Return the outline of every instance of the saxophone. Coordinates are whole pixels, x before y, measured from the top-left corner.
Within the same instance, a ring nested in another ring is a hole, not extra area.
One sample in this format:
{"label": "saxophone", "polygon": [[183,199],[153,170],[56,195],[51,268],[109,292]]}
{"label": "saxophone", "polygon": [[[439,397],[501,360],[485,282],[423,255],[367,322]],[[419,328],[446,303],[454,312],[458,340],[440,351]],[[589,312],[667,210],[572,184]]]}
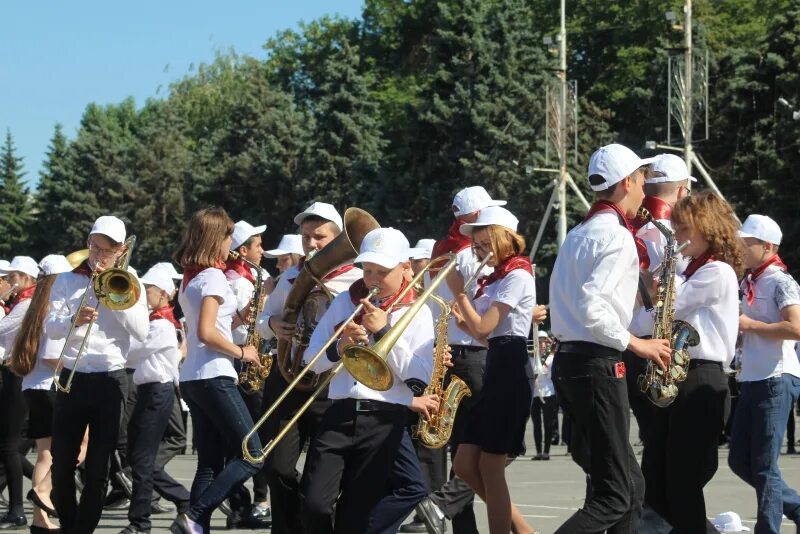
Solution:
{"label": "saxophone", "polygon": [[426,388],[423,395],[439,395],[439,407],[431,416],[430,420],[426,420],[421,414],[419,420],[413,431],[413,435],[429,448],[441,448],[448,442],[452,433],[453,425],[458,406],[464,396],[471,396],[471,390],[464,381],[454,374],[445,390],[444,383],[447,369],[443,361],[447,352],[448,322],[452,306],[439,296],[432,294],[431,298],[440,306],[441,312],[437,319],[435,330],[434,365],[430,383]]}
{"label": "saxophone", "polygon": [[678,384],[686,379],[690,357],[687,349],[700,343],[699,335],[695,328],[685,321],[674,320],[675,272],[679,253],[690,243],[677,244],[674,232],[653,218],[649,211],[641,207],[637,216],[653,224],[664,236],[666,240],[664,260],[661,265],[654,309],[654,322],[653,339],[668,339],[672,350],[671,363],[665,370],[661,370],[653,361],[648,361],[646,370],[639,378],[639,385],[642,392],[646,394],[649,400],[659,407],[668,407],[678,395]]}
{"label": "saxophone", "polygon": [[247,335],[244,345],[257,347],[259,356],[259,364],[254,364],[243,362],[238,378],[240,387],[245,394],[254,394],[263,388],[265,379],[269,376],[272,364],[272,357],[269,353],[269,346],[256,331],[256,324],[263,307],[263,270],[259,265],[244,258],[238,252],[230,251],[230,259],[241,259],[256,271],[256,280],[255,289],[250,303],[247,330]]}

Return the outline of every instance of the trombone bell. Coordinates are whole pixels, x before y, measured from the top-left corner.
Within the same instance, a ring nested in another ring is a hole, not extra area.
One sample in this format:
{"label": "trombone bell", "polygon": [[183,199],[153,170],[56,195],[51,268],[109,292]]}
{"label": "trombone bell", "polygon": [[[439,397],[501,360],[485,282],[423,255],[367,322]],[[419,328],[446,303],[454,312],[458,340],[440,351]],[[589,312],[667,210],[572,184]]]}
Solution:
{"label": "trombone bell", "polygon": [[134,276],[126,270],[117,268],[112,268],[98,274],[94,281],[93,288],[96,295],[100,303],[110,309],[116,311],[129,309],[136,304],[140,296],[141,290],[141,286]]}
{"label": "trombone bell", "polygon": [[386,361],[386,357],[381,354],[387,355],[397,340],[393,337],[388,342],[388,347],[381,343],[392,335],[390,331],[382,340],[371,347],[359,345],[352,345],[346,348],[342,357],[342,361],[345,367],[355,380],[376,391],[385,391],[391,388],[393,384],[393,374]]}

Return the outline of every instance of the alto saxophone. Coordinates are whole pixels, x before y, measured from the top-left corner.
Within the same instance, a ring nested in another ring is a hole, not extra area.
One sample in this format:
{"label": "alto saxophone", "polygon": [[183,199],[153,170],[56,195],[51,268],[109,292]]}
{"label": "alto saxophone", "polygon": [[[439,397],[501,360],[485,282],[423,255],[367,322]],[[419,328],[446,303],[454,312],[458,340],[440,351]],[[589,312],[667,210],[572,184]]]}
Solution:
{"label": "alto saxophone", "polygon": [[674,320],[675,273],[679,254],[689,243],[688,241],[678,245],[673,231],[653,218],[646,208],[640,208],[638,216],[651,223],[663,234],[666,240],[664,260],[661,264],[654,308],[654,322],[653,339],[669,339],[672,352],[670,365],[664,371],[652,361],[648,361],[646,370],[639,378],[639,385],[642,392],[646,394],[649,400],[659,407],[668,407],[678,395],[678,384],[686,379],[690,359],[688,348],[698,345],[700,341],[699,335],[695,328],[685,321]]}
{"label": "alto saxophone", "polygon": [[269,353],[269,348],[256,330],[256,324],[263,307],[263,269],[255,263],[248,260],[235,251],[230,251],[230,259],[241,259],[256,271],[256,278],[255,289],[250,304],[245,346],[253,346],[258,349],[259,363],[255,364],[244,362],[238,377],[240,388],[247,394],[254,394],[263,388],[265,380],[270,374],[272,363],[272,357]]}

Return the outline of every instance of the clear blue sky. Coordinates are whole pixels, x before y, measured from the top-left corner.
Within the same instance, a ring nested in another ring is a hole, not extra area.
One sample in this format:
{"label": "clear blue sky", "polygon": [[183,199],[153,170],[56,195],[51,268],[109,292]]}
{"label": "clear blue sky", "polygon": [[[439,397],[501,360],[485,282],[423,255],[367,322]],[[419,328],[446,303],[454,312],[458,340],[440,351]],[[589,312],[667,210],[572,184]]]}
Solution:
{"label": "clear blue sky", "polygon": [[67,137],[73,138],[87,103],[114,104],[132,95],[139,107],[150,97],[163,97],[170,82],[181,78],[189,72],[190,65],[213,61],[215,51],[226,51],[232,47],[238,53],[265,58],[262,44],[281,29],[296,28],[300,21],[310,21],[326,14],[355,18],[360,16],[364,0],[251,0],[247,1],[175,0],[120,2],[92,0],[57,1],[47,0],[1,0],[0,5],[0,127],[3,139],[9,127],[15,139],[18,155],[24,157],[26,178],[33,187],[38,181],[38,173],[56,122],[63,123]]}

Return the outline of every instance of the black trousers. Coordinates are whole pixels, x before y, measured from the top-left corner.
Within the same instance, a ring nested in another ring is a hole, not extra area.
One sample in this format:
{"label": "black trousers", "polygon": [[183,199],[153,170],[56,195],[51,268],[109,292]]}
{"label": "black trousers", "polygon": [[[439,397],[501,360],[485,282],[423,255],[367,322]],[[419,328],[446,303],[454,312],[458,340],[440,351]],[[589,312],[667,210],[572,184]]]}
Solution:
{"label": "black trousers", "polygon": [[[265,465],[253,478],[253,501],[257,503],[266,502],[268,497],[268,470]],[[248,394],[242,393],[242,397],[254,421],[256,421],[261,417],[264,400],[264,390]]]}
{"label": "black trousers", "polygon": [[22,378],[12,373],[8,366],[0,365],[0,456],[5,474],[9,497],[9,513],[15,517],[23,515],[23,481],[22,456],[20,449],[22,438],[23,426],[27,418],[27,410],[21,387]]}
{"label": "black trousers", "polygon": [[[265,461],[271,497],[272,519],[271,534],[297,534],[303,532],[300,520],[300,509],[299,492],[301,476],[295,467],[306,444],[310,448],[318,431],[320,422],[324,413],[332,402],[324,398],[314,402],[308,410],[278,444]],[[308,398],[309,392],[293,391],[264,425],[259,434],[262,443],[266,444],[275,437]],[[266,380],[263,410],[267,410],[288,385],[278,369],[274,369]]]}
{"label": "black trousers", "polygon": [[557,430],[558,402],[555,395],[544,397],[534,397],[531,406],[531,418],[533,425],[533,430],[536,453],[542,453],[542,427],[544,427],[544,453],[549,453],[555,420],[555,427]]}
{"label": "black trousers", "polygon": [[128,445],[127,458],[132,472],[133,486],[132,496],[128,514],[130,524],[140,531],[149,532],[151,527],[150,516],[151,502],[154,489],[163,497],[177,504],[180,511],[184,511],[189,507],[189,491],[162,470],[156,468],[156,459],[160,442],[169,420],[174,403],[174,384],[170,383],[147,383],[138,386],[138,398],[134,410],[128,423]]}
{"label": "black trousers", "polygon": [[[390,477],[405,429],[407,412],[405,406],[371,401],[369,411],[357,411],[358,403],[353,399],[343,399],[333,403],[325,413],[317,436],[310,448],[301,484],[302,520],[307,532],[314,534],[350,534],[366,532],[370,511],[390,489]],[[331,521],[335,507],[335,521]]]}
{"label": "black trousers", "polygon": [[167,425],[160,441],[155,463],[155,467],[157,471],[163,471],[168,462],[185,450],[187,440],[185,423],[180,403],[178,388],[174,388],[173,403]]}
{"label": "black trousers", "polygon": [[[109,469],[109,460],[116,448],[122,415],[127,395],[127,378],[124,370],[110,372],[84,373],[76,372],[70,393],[58,392],[55,405],[52,444],[52,500],[58,513],[62,534],[89,534],[95,530],[102,512]],[[76,497],[74,474],[76,468],[80,447],[88,425],[89,429],[88,447],[85,462],[85,485],[78,504]],[[66,383],[69,370],[64,369],[59,379],[61,385]]]}
{"label": "black trousers", "polygon": [[638,439],[643,442],[648,434],[649,430],[658,408],[647,398],[646,394],[642,392],[639,383],[639,377],[646,372],[648,361],[635,355],[628,350],[623,353],[623,361],[626,366],[626,379],[628,390],[628,399],[639,429]]}
{"label": "black trousers", "polygon": [[646,503],[673,526],[675,533],[717,532],[707,520],[703,489],[717,471],[719,437],[724,425],[724,418],[729,395],[727,379],[719,363],[692,359],[686,380],[679,385],[679,393],[672,405],[666,408],[658,409],[643,450],[642,467],[646,483]]}
{"label": "black trousers", "polygon": [[629,406],[625,378],[621,375],[621,353],[608,348],[590,343],[573,343],[569,348],[561,346],[554,357],[553,378],[559,400],[562,404],[566,416],[573,420],[571,443],[572,458],[590,478],[585,504],[556,531],[563,534],[579,532],[593,533],[606,531],[611,534],[635,532],[641,515],[644,487],[643,477],[629,441]]}
{"label": "black trousers", "polygon": [[[460,404],[456,413],[450,445],[451,459],[455,457],[457,449],[465,431],[465,423],[469,418],[476,401],[478,392],[482,391],[487,349],[483,347],[451,345],[453,367],[448,370],[448,376],[457,376],[466,382],[472,393],[472,397],[465,397]],[[453,534],[478,534],[478,530],[473,509],[475,495],[473,489],[457,476],[451,468],[449,480],[434,490],[430,497],[452,522]]]}

